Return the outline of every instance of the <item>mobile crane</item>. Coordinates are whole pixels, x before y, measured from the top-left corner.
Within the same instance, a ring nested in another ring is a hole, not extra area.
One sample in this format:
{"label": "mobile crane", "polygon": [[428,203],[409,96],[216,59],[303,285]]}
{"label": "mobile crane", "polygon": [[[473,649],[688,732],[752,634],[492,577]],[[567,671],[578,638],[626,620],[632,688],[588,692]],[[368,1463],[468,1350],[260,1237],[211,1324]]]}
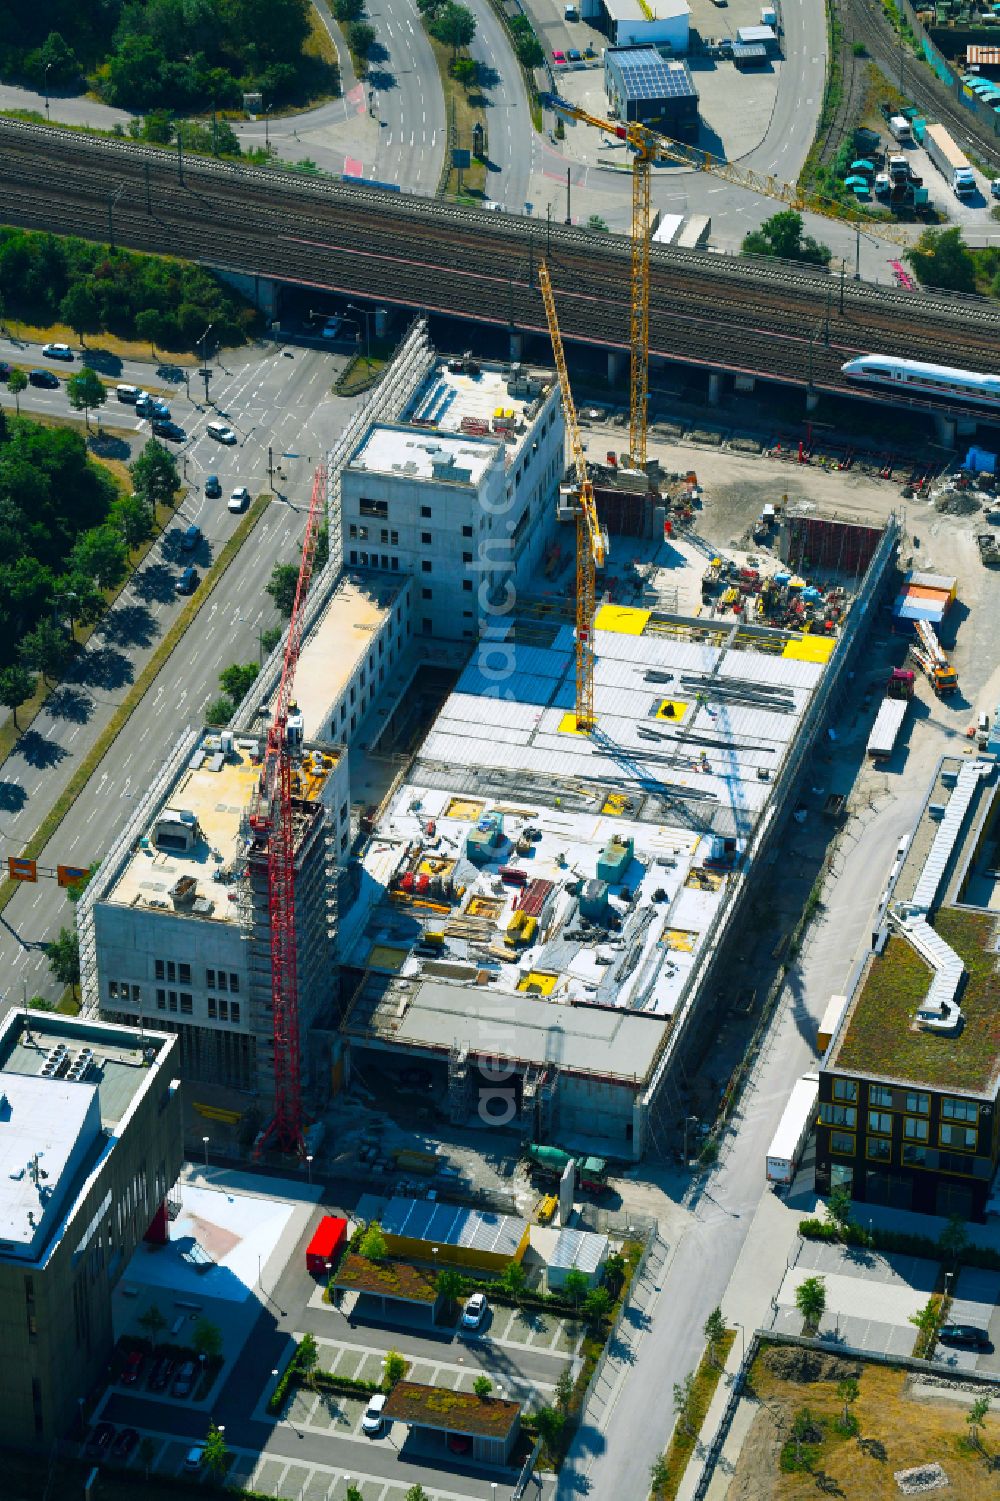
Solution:
{"label": "mobile crane", "polygon": [[910,656],[921,668],[930,682],[937,696],[943,696],[958,690],[957,675],[942,648],[932,625],[928,621],[918,620],[915,625],[919,644],[910,645]]}

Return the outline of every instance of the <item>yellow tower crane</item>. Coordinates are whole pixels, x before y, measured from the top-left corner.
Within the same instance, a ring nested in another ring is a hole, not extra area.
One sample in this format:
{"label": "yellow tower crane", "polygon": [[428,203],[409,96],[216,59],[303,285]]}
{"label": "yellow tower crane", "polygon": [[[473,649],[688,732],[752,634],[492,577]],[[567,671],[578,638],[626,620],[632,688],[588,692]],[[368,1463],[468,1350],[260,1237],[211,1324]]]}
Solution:
{"label": "yellow tower crane", "polygon": [[[650,192],[652,163],[659,161],[671,162],[716,176],[731,184],[782,202],[795,210],[810,209],[826,217],[841,219],[840,215],[816,206],[796,187],[778,179],[726,161],[658,133],[638,122],[619,122],[603,118],[559,99],[552,99],[552,108],[563,117],[590,125],[625,142],[633,152],[631,252],[631,307],[630,330],[631,364],[630,421],[630,456],[633,467],[644,470],[647,456],[650,266]],[[865,228],[883,239],[908,246],[912,243],[903,226],[865,217]]]}
{"label": "yellow tower crane", "polygon": [[576,699],[575,708],[576,728],[579,733],[590,733],[594,727],[593,679],[594,671],[593,628],[595,609],[596,569],[604,566],[607,553],[607,540],[600,526],[593,490],[581,441],[575,404],[570,384],[548,268],[544,261],[539,268],[539,279],[559,381],[566,428],[577,478],[578,506],[576,517]]}

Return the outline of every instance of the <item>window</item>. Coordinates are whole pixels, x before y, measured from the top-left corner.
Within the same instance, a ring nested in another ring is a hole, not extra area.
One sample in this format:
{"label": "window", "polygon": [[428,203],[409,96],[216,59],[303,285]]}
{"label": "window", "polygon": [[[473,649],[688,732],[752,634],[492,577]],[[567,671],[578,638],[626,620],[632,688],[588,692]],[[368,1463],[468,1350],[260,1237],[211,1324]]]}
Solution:
{"label": "window", "polygon": [[391,556],[390,561],[392,571],[399,571],[399,560],[397,556]]}
{"label": "window", "polygon": [[433,626],[432,620],[428,617],[424,617],[422,621],[422,633],[426,635],[432,634]]}
{"label": "window", "polygon": [[869,1105],[874,1106],[880,1106],[888,1109],[892,1107],[893,1101],[892,1090],[885,1086],[877,1085],[869,1085]]}
{"label": "window", "polygon": [[226,972],[219,970],[217,977],[217,988],[221,991],[226,991],[228,985]]}
{"label": "window", "polygon": [[180,992],[180,1009],[181,1013],[189,1015],[193,1013],[193,998],[191,994],[186,992]]}
{"label": "window", "polygon": [[866,1155],[870,1159],[886,1161],[891,1157],[891,1142],[884,1137],[868,1136],[866,1142]]}
{"label": "window", "polygon": [[837,1100],[856,1102],[857,1098],[857,1082],[852,1080],[835,1079],[833,1083],[833,1097]]}
{"label": "window", "polygon": [[178,979],[181,984],[191,984],[191,965],[187,963],[180,963],[178,969]]}
{"label": "window", "polygon": [[420,539],[421,545],[430,545],[432,542],[432,533],[424,531],[420,535]]}
{"label": "window", "polygon": [[239,977],[237,972],[230,972],[229,978],[230,982],[230,992],[234,994],[239,993]]}
{"label": "window", "polygon": [[139,985],[133,984],[132,989],[132,998],[134,1002],[139,1002],[141,998],[141,989]]}
{"label": "window", "polygon": [[905,1095],[905,1107],[907,1111],[925,1115],[929,1113],[929,1094],[922,1092],[918,1093],[910,1092]]}
{"label": "window", "polygon": [[910,1116],[904,1116],[904,1138],[924,1142],[928,1141],[929,1131],[929,1124],[926,1120]]}
{"label": "window", "polygon": [[421,561],[421,571],[425,573],[430,573],[432,570],[432,565],[431,561],[426,559]]}
{"label": "window", "polygon": [[471,619],[473,615],[473,611],[469,610],[463,610],[463,619]]}
{"label": "window", "polygon": [[462,536],[470,539],[473,535],[473,527],[470,525],[464,525],[462,529]]}
{"label": "window", "polygon": [[349,561],[352,566],[358,566],[358,555],[357,550],[351,550],[349,556]]}
{"label": "window", "polygon": [[420,509],[420,516],[424,519],[430,519],[432,515],[432,510],[430,506],[422,505]]}
{"label": "window", "polygon": [[849,1132],[833,1131],[830,1138],[830,1145],[831,1151],[840,1155],[855,1155],[855,1136]]}
{"label": "window", "polygon": [[214,1020],[217,1016],[217,1003],[215,997],[209,996],[207,1000],[207,1004],[208,1016]]}
{"label": "window", "polygon": [[463,552],[462,558],[464,564],[471,564],[473,560],[473,554],[470,552]]}
{"label": "window", "polygon": [[892,1127],[892,1115],[875,1110],[868,1110],[868,1129],[872,1132],[885,1135],[891,1135]]}
{"label": "window", "polygon": [[168,1007],[169,1011],[176,1012],[178,1008],[178,999],[176,991],[170,990],[168,993]]}
{"label": "window", "polygon": [[943,1119],[955,1121],[965,1121],[978,1124],[979,1107],[974,1102],[946,1097],[941,1100],[941,1115]]}
{"label": "window", "polygon": [[210,989],[215,989],[216,974],[214,969],[206,969],[206,986]]}
{"label": "window", "polygon": [[383,545],[388,544],[389,538],[389,533],[387,528],[380,529],[380,540]]}
{"label": "window", "polygon": [[927,1148],[904,1143],[902,1157],[903,1164],[909,1166],[922,1167],[926,1165],[927,1157]]}
{"label": "window", "polygon": [[378,500],[361,497],[359,505],[359,514],[384,519],[388,518],[388,502],[384,500]]}
{"label": "window", "polygon": [[423,587],[421,590],[421,597],[425,600],[431,600],[433,597],[433,592],[431,588]]}
{"label": "window", "polygon": [[939,1129],[939,1140],[941,1145],[960,1149],[966,1151],[974,1151],[977,1145],[978,1133],[976,1128],[956,1125],[942,1124]]}
{"label": "window", "polygon": [[359,540],[366,541],[368,540],[369,531],[368,526],[360,525],[358,529],[358,534]]}
{"label": "window", "polygon": [[168,981],[173,982],[177,980],[176,965],[173,961],[168,961],[166,977]]}
{"label": "window", "polygon": [[163,959],[155,959],[155,979],[165,979],[165,967]]}
{"label": "window", "polygon": [[366,670],[362,666],[359,677],[359,684],[362,689],[364,688],[366,681]]}
{"label": "window", "polygon": [[234,1023],[239,1023],[240,1019],[240,1006],[238,1002],[232,1001],[230,1004],[230,1020]]}
{"label": "window", "polygon": [[219,1019],[224,1021],[228,1020],[228,1001],[220,998],[218,1002]]}
{"label": "window", "polygon": [[166,1005],[166,997],[165,990],[161,989],[156,989],[156,1003],[157,1009],[164,1010]]}
{"label": "window", "polygon": [[382,570],[388,570],[389,566],[389,560],[388,555],[382,554],[380,559],[381,563]]}
{"label": "window", "polygon": [[345,800],[340,806],[339,815],[340,822],[347,822],[349,811],[349,802]]}
{"label": "window", "polygon": [[399,535],[398,530],[392,529],[390,532],[389,540],[391,545],[395,546],[399,544]]}
{"label": "window", "polygon": [[358,535],[357,525],[353,523],[349,525],[349,539],[356,540]]}
{"label": "window", "polygon": [[350,688],[350,702],[353,706],[356,700],[356,688],[353,684]]}
{"label": "window", "polygon": [[473,588],[473,581],[469,579],[464,579],[462,582],[463,591],[468,592],[472,592]]}
{"label": "window", "polygon": [[114,981],[108,981],[108,994],[109,998],[117,998],[118,990],[118,984]]}
{"label": "window", "polygon": [[830,1125],[845,1126],[851,1129],[855,1129],[857,1118],[857,1108],[835,1104],[825,1103],[821,1107],[821,1117],[824,1123]]}

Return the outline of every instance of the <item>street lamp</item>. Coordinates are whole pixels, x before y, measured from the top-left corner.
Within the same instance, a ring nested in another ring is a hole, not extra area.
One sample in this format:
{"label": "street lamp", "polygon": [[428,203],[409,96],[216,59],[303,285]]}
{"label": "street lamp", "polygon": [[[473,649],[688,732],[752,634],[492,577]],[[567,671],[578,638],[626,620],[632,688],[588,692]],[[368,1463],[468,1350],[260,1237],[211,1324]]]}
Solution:
{"label": "street lamp", "polygon": [[366,371],[370,373],[370,344],[369,321],[371,313],[354,305],[348,304],[346,309],[350,312],[354,312],[364,319],[365,337],[365,345]]}
{"label": "street lamp", "polygon": [[307,1181],[311,1186],[311,1169],[313,1160],[313,1154],[307,1154],[305,1159],[307,1167]]}
{"label": "street lamp", "polygon": [[264,112],[265,134],[265,151],[269,155],[269,116],[274,106],[272,101],[272,104],[268,105]]}
{"label": "street lamp", "polygon": [[207,1134],[202,1137],[203,1142],[205,1167],[207,1170],[208,1166],[208,1147],[210,1138]]}
{"label": "street lamp", "polygon": [[50,62],[45,65],[44,76],[45,109],[47,120],[50,118],[50,105],[48,85],[48,74],[54,63]]}

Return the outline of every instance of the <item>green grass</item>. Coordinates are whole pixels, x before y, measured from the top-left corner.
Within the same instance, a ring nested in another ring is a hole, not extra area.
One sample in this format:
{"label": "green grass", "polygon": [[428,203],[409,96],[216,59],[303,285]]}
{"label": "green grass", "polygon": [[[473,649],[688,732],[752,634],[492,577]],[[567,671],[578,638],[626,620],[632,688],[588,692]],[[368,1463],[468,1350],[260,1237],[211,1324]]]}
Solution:
{"label": "green grass", "polygon": [[[270,502],[270,495],[261,495],[256,499],[230,539],[224,546],[215,563],[157,648],[128,695],[76,771],[62,794],[34,832],[21,853],[24,858],[37,859],[46,846],[153,684],[160,671],[233,561]],[[4,909],[22,883],[6,879],[0,883],[0,912]]]}
{"label": "green grass", "polygon": [[959,997],[965,1024],[955,1037],[912,1029],[912,1020],[930,985],[931,971],[904,938],[892,934],[882,955],[873,959],[846,1034],[834,1062],[837,1068],[893,1077],[939,1088],[960,1088],[984,1091],[992,1087],[1000,1062],[1000,976],[996,971],[996,956],[987,950],[996,926],[992,915],[945,907],[936,914],[933,926],[963,960],[969,978]]}
{"label": "green grass", "polygon": [[689,1421],[690,1433],[677,1423],[664,1457],[666,1468],[664,1481],[651,1491],[651,1501],[671,1501],[676,1496],[690,1458],[699,1440],[700,1431],[736,1336],[736,1329],[728,1329],[717,1347],[716,1354],[717,1365],[710,1362],[707,1349],[702,1358],[695,1376]]}

